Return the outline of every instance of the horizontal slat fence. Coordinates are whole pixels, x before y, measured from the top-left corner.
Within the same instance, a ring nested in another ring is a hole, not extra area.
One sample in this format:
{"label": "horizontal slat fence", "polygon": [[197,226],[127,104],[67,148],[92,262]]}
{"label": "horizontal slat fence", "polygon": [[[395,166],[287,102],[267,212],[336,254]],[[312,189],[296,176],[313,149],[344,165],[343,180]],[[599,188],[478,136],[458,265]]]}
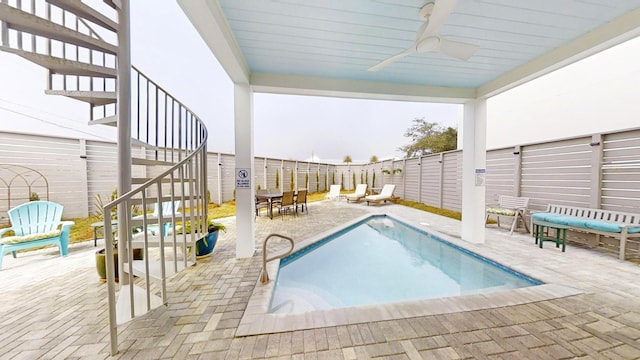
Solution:
{"label": "horizontal slat fence", "polygon": [[591,137],[579,138],[526,146],[522,148],[521,181],[521,190],[519,196],[530,197],[529,208],[536,210],[545,210],[548,203],[554,203],[562,205],[581,207],[590,207],[590,195],[591,191],[590,176],[592,169],[591,159],[594,148],[590,147]]}
{"label": "horizontal slat fence", "polygon": [[[490,150],[487,154],[486,189],[486,203],[495,203],[499,194],[530,197],[530,210],[544,210],[548,203],[584,207],[598,207],[610,210],[640,213],[640,129]],[[254,160],[254,179],[256,186],[286,190],[307,187],[312,192],[325,191],[330,184],[342,184],[345,191],[353,191],[357,183],[366,182],[370,188],[380,188],[387,184],[396,184],[395,195],[405,199],[460,212],[462,200],[462,151],[451,151],[402,160],[386,160],[368,164],[329,164],[258,157]],[[109,196],[116,187],[116,161],[117,147],[115,143],[4,132],[0,132],[0,164],[15,164],[29,167],[43,174],[49,182],[49,199],[65,205],[65,217],[82,217],[94,212],[95,195]],[[210,153],[208,157],[208,184],[211,202],[220,203],[234,199],[235,177],[235,158],[233,154]],[[155,171],[136,165],[133,172],[136,177],[151,177]],[[6,216],[7,198],[0,202],[0,217]],[[141,154],[143,150],[133,148],[134,154]],[[0,193],[6,194],[6,189],[0,188]]]}
{"label": "horizontal slat fence", "polygon": [[604,137],[604,148],[602,160],[602,182],[601,207],[608,210],[637,213],[640,206],[640,130],[630,131],[630,132],[611,134]]}

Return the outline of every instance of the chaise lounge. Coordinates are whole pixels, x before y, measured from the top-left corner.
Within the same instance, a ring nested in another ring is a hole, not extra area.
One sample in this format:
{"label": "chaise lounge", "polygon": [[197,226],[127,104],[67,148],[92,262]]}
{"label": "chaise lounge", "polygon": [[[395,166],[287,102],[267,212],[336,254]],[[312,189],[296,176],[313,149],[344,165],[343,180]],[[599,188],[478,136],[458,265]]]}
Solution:
{"label": "chaise lounge", "polygon": [[391,184],[385,184],[380,193],[381,194],[367,196],[364,198],[368,205],[372,202],[379,206],[381,202],[391,201],[395,200],[393,193],[395,189],[395,185]]}
{"label": "chaise lounge", "polygon": [[351,202],[351,201],[355,202],[359,202],[360,200],[366,196],[366,193],[368,185],[366,184],[358,184],[354,192],[346,195],[347,202]]}
{"label": "chaise lounge", "polygon": [[334,200],[339,200],[342,196],[340,193],[341,185],[337,184],[333,184],[335,185],[330,185],[330,189],[328,194],[325,197],[325,199]]}

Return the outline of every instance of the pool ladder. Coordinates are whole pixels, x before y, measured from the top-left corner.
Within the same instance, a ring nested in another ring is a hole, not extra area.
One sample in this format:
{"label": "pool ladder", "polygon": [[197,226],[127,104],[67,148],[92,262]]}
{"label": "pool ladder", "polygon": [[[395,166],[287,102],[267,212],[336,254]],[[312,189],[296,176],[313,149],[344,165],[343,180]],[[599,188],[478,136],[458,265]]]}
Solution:
{"label": "pool ladder", "polygon": [[[266,266],[268,262],[276,259],[280,259],[285,257],[291,254],[294,248],[294,240],[291,238],[283,235],[272,233],[266,237],[263,243],[263,260],[262,271],[260,277],[260,281],[264,284],[269,282],[269,278]],[[291,247],[286,253],[274,256],[270,258],[267,258],[267,252],[266,254],[268,240],[273,237],[276,237],[288,240],[290,243]]]}

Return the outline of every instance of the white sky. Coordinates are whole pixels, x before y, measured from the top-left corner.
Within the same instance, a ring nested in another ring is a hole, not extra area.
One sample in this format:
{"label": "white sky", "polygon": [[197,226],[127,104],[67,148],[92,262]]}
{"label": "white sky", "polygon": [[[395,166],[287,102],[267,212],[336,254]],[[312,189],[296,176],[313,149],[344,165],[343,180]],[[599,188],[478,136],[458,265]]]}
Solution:
{"label": "white sky", "polygon": [[[552,139],[639,126],[640,100],[640,40],[636,39],[539,80],[489,100],[487,128],[487,148],[524,144]],[[397,148],[408,143],[403,134],[415,118],[421,118],[447,126],[457,127],[462,108],[457,105],[326,98],[266,94],[254,94],[254,155],[299,160],[309,159],[312,152],[322,161],[340,161],[349,154],[355,162],[365,162],[373,155],[383,158],[390,156],[401,156]],[[132,63],[191,109],[206,122],[210,135],[209,150],[234,153],[233,91],[231,82],[178,6],[174,1],[132,0]],[[115,129],[103,126],[87,126],[88,105],[62,97],[44,95],[46,70],[13,55],[0,52],[0,130],[39,133],[86,138],[115,139]]]}

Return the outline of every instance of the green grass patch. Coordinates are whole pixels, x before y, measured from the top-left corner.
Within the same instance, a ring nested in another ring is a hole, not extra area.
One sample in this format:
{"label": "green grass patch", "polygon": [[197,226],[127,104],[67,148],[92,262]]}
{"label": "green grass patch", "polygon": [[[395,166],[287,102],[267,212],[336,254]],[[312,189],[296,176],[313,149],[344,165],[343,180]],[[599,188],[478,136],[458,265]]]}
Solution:
{"label": "green grass patch", "polygon": [[[69,219],[74,221],[75,225],[71,227],[70,236],[70,243],[75,243],[93,239],[93,229],[90,225],[93,223],[102,221],[101,217],[93,215],[88,217]],[[439,208],[412,201],[404,200],[397,200],[398,204],[447,217],[461,221],[461,213],[454,211]],[[209,204],[208,210],[210,219],[216,219],[228,217],[236,215],[236,206],[235,201],[230,201],[222,204]],[[328,192],[316,192],[314,193],[309,193],[307,197],[307,202],[323,201]],[[350,193],[350,191],[343,191],[343,193]]]}
{"label": "green grass patch", "polygon": [[412,201],[399,199],[397,202],[398,204],[439,215],[447,217],[458,220],[462,219],[461,213],[455,211],[443,209]]}

